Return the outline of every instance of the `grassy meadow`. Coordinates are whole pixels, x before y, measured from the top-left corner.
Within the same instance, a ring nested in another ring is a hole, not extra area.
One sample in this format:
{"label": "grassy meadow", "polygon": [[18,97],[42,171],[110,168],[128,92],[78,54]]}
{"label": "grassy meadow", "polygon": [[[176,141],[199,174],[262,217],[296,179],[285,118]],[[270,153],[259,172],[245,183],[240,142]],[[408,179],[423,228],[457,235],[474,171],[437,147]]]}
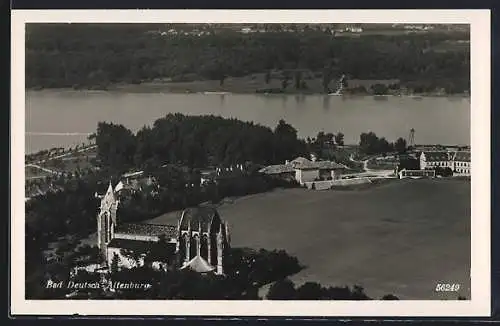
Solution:
{"label": "grassy meadow", "polygon": [[[402,299],[455,299],[460,295],[470,298],[470,181],[454,179],[430,179],[426,180],[397,180],[368,189],[348,191],[310,191],[302,189],[279,190],[240,198],[219,207],[220,215],[230,224],[232,246],[273,249],[284,249],[289,253],[298,257],[299,261],[308,267],[290,278],[299,284],[306,281],[316,281],[326,285],[362,285],[370,297],[378,298],[386,294],[393,294]],[[435,286],[440,283],[459,283],[461,288],[457,293],[436,293]],[[175,224],[178,214],[168,213],[148,222]]]}

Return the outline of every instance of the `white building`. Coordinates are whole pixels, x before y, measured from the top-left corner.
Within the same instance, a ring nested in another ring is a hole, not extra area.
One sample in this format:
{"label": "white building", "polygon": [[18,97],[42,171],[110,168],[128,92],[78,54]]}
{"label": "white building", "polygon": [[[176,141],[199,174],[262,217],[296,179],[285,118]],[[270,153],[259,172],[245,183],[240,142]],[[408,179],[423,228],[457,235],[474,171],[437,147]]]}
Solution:
{"label": "white building", "polygon": [[420,169],[433,169],[438,167],[443,168],[450,168],[455,174],[462,175],[470,175],[471,169],[470,151],[452,151],[448,152],[444,151],[428,151],[426,152],[422,152],[420,156]]}
{"label": "white building", "polygon": [[461,151],[457,151],[459,152],[456,152],[453,159],[454,163],[454,171],[459,174],[468,175],[472,174],[471,173],[471,157],[470,152]]}
{"label": "white building", "polygon": [[448,167],[453,170],[453,164],[451,159],[450,152],[442,151],[430,151],[428,152],[422,152],[420,156],[420,169],[424,170],[425,169],[433,169],[437,167],[445,168]]}
{"label": "white building", "polygon": [[410,170],[402,169],[402,170],[398,172],[398,175],[399,179],[410,178],[422,178],[427,177],[434,178],[435,176],[435,170]]}

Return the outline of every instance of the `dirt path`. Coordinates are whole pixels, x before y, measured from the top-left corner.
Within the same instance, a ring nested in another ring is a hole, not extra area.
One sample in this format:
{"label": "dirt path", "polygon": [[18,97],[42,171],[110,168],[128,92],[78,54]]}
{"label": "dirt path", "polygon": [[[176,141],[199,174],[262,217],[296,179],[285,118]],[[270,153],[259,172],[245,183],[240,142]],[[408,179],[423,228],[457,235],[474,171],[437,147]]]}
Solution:
{"label": "dirt path", "polygon": [[80,149],[79,150],[70,152],[55,156],[45,159],[33,162],[27,165],[34,165],[44,163],[53,160],[73,155],[76,153],[80,153],[84,152],[97,148],[97,145],[93,145],[88,147]]}

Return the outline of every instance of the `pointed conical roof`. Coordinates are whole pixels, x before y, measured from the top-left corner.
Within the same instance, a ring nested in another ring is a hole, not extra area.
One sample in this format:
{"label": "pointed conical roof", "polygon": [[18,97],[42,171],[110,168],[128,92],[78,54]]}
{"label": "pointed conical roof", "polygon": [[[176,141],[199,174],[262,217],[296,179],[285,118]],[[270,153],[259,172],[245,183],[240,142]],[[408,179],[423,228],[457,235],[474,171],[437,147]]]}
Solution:
{"label": "pointed conical roof", "polygon": [[200,256],[198,255],[195,257],[187,263],[180,269],[183,269],[188,268],[196,272],[201,273],[205,273],[213,271],[215,268],[212,266],[204,259]]}
{"label": "pointed conical roof", "polygon": [[114,198],[114,194],[112,184],[110,180],[109,184],[108,189],[107,189],[105,197],[110,197]]}
{"label": "pointed conical roof", "polygon": [[113,189],[111,182],[110,182],[107,190],[105,195],[102,197],[101,202],[101,212],[110,212],[110,210],[112,214],[111,216],[113,220],[113,221],[116,225],[116,215],[111,211],[116,210],[117,200],[115,197]]}

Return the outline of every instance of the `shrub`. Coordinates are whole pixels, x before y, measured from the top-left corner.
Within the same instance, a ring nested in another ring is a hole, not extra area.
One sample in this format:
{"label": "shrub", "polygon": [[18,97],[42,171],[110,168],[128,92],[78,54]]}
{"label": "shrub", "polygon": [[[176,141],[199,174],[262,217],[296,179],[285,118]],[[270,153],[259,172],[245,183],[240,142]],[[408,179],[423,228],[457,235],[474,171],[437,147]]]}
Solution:
{"label": "shrub", "polygon": [[382,300],[399,300],[399,298],[394,295],[390,294],[386,295],[385,294],[382,298]]}
{"label": "shrub", "polygon": [[273,283],[270,287],[267,295],[267,299],[274,300],[292,300],[295,298],[296,292],[295,288],[294,283],[287,278]]}

